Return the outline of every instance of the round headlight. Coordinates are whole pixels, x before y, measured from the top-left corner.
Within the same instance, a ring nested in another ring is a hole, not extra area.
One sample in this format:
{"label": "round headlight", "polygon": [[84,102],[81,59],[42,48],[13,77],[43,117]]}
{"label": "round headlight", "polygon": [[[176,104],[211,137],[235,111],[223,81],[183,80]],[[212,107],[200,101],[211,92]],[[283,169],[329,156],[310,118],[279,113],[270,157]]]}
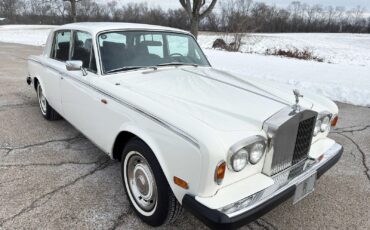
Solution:
{"label": "round headlight", "polygon": [[248,162],[248,152],[246,149],[242,149],[240,150],[231,156],[231,162],[230,162],[232,167],[234,171],[238,172],[245,168]]}
{"label": "round headlight", "polygon": [[322,132],[326,132],[330,127],[330,118],[329,116],[325,116],[321,121],[320,131]]}
{"label": "round headlight", "polygon": [[319,118],[319,120],[317,120],[315,126],[313,135],[316,136],[321,130],[321,126],[322,122]]}
{"label": "round headlight", "polygon": [[262,143],[256,143],[251,147],[250,152],[249,160],[252,165],[256,164],[261,160],[265,150],[265,145]]}

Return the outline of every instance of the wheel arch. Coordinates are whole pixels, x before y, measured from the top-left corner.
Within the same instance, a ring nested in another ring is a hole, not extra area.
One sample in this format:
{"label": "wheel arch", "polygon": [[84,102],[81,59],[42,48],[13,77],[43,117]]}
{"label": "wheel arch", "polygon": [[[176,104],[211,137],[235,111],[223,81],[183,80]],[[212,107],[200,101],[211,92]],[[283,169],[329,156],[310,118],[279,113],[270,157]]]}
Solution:
{"label": "wheel arch", "polygon": [[167,179],[169,179],[168,175],[168,169],[165,161],[161,154],[161,152],[158,145],[152,137],[151,137],[142,130],[133,126],[124,126],[126,127],[121,127],[120,131],[117,134],[112,147],[111,156],[113,159],[120,161],[123,151],[124,148],[129,141],[131,139],[136,137],[143,141],[146,145],[147,144],[154,154],[160,165]]}
{"label": "wheel arch", "polygon": [[35,91],[37,91],[37,87],[39,83],[39,81],[38,77],[34,77],[33,79],[33,83]]}
{"label": "wheel arch", "polygon": [[148,134],[144,131],[134,126],[126,126],[121,129],[117,134],[112,147],[111,157],[117,160],[121,160],[122,153],[125,146],[131,138],[135,137],[140,139],[146,144],[147,144],[152,151],[160,166],[166,178],[169,185],[175,196],[180,203],[182,202],[182,197],[185,195],[186,191],[176,187],[173,182],[172,176],[173,174],[171,173],[164,156],[161,151],[155,139]]}
{"label": "wheel arch", "polygon": [[33,76],[33,83],[35,91],[37,91],[37,88],[40,83],[41,86],[45,96],[47,97],[47,89],[39,76],[35,76],[34,78]]}
{"label": "wheel arch", "polygon": [[123,150],[127,144],[132,138],[136,137],[142,139],[133,133],[128,131],[120,131],[122,132],[118,133],[115,139],[112,150],[112,158],[116,160],[121,161],[121,157],[123,152]]}

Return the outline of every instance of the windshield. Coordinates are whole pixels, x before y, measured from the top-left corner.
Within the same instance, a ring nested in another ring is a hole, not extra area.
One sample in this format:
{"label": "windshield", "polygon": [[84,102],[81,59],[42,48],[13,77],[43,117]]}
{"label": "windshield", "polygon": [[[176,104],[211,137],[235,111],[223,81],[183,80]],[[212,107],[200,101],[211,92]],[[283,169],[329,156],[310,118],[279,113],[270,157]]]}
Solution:
{"label": "windshield", "polygon": [[158,66],[175,65],[209,66],[209,63],[202,51],[193,37],[189,35],[183,34],[165,32],[137,31],[115,31],[101,34],[98,37],[98,43],[101,56],[102,68],[104,73],[109,73],[135,69],[154,67]]}

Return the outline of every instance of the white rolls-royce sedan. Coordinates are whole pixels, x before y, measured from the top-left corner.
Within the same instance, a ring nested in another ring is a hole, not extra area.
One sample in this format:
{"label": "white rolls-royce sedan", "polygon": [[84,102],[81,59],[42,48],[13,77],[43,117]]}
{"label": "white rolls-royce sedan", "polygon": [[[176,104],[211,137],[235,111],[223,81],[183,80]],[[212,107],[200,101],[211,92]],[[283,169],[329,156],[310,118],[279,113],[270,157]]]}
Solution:
{"label": "white rolls-royce sedan", "polygon": [[37,93],[41,114],[48,120],[55,120],[63,117],[112,158],[121,161],[123,187],[131,204],[139,217],[151,226],[158,226],[175,220],[181,213],[183,207],[212,228],[235,228],[254,220],[289,198],[296,203],[314,191],[316,180],[340,159],[344,148],[328,137],[331,127],[336,125],[338,118],[338,109],[335,103],[324,97],[288,88],[283,88],[265,80],[235,75],[212,67],[194,37],[188,32],[171,28],[150,25],[118,23],[76,23],[58,27],[52,30],[42,55],[29,57],[27,82],[33,85]]}

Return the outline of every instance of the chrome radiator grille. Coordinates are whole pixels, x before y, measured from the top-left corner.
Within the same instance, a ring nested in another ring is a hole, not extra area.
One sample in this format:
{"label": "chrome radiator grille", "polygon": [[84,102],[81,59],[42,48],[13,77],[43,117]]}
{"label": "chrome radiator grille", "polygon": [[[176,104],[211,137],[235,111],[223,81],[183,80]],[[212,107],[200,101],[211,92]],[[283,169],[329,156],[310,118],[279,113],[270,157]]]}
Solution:
{"label": "chrome radiator grille", "polygon": [[316,116],[311,118],[307,119],[300,122],[298,127],[298,131],[296,139],[295,146],[292,163],[294,165],[299,162],[307,158],[311,143],[315,124],[316,120]]}
{"label": "chrome radiator grille", "polygon": [[272,176],[307,158],[312,139],[314,126],[316,121],[317,113],[310,110],[304,110],[298,113],[292,112],[292,108],[286,108],[273,116],[264,123],[264,128],[267,132],[270,139],[270,145],[271,149],[267,154],[263,171],[266,174]]}

